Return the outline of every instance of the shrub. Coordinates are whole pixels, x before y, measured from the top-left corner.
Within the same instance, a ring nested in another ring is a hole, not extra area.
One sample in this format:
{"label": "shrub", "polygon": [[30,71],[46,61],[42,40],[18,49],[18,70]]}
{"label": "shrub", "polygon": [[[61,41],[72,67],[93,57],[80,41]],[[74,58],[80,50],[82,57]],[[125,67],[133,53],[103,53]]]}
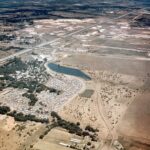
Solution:
{"label": "shrub", "polygon": [[31,100],[30,101],[28,104],[31,106],[34,106],[35,104],[38,100],[36,96],[32,93],[24,93],[22,96],[26,97]]}
{"label": "shrub", "polygon": [[87,145],[90,146],[91,144],[91,142],[88,142]]}
{"label": "shrub", "polygon": [[94,129],[94,128],[88,125],[85,127],[85,130],[92,132],[98,132],[99,130],[98,129]]}
{"label": "shrub", "polygon": [[51,115],[53,118],[58,118],[56,119],[61,120],[61,117],[55,112],[53,111],[52,110]]}
{"label": "shrub", "polygon": [[83,131],[82,136],[83,134],[83,137],[91,135],[88,133],[90,132]]}
{"label": "shrub", "polygon": [[6,106],[0,106],[0,114],[8,114],[6,113],[10,112],[10,108]]}
{"label": "shrub", "polygon": [[16,121],[20,121],[24,122],[30,120],[28,121],[32,121],[44,123],[49,123],[49,120],[47,119],[42,119],[38,118],[34,115],[30,115],[29,113],[29,115],[25,115],[22,113],[18,113],[15,111],[8,113],[8,115],[14,117],[14,118]]}
{"label": "shrub", "polygon": [[80,126],[80,122],[75,123],[78,125],[76,126]]}

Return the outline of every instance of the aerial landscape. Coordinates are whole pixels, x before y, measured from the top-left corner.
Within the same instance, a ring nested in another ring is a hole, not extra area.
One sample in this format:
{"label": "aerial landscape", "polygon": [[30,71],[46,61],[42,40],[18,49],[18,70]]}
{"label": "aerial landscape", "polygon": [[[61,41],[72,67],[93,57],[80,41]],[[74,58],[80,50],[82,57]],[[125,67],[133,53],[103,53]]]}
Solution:
{"label": "aerial landscape", "polygon": [[0,0],[0,150],[101,150],[150,150],[150,0]]}

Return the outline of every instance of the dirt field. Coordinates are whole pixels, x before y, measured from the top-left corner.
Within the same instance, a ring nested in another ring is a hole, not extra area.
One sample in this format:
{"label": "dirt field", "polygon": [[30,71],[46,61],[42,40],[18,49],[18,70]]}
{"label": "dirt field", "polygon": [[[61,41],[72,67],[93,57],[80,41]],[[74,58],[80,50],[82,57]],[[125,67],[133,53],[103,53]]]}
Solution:
{"label": "dirt field", "polygon": [[137,77],[140,76],[147,76],[147,75],[150,71],[150,66],[149,68],[150,63],[149,61],[143,60],[138,60],[138,56],[136,59],[129,57],[119,57],[111,55],[107,56],[99,56],[95,54],[86,54],[88,55],[82,54],[78,54],[80,55],[72,55],[64,60],[63,62],[64,64],[68,64],[74,66],[74,65],[84,69],[87,68],[90,70],[100,70],[104,71],[104,70],[113,72],[118,73],[130,75],[133,75]]}
{"label": "dirt field", "polygon": [[43,140],[39,140],[34,146],[34,149],[45,150],[49,150],[50,148],[54,150],[59,150],[57,149],[66,150],[71,150],[71,149],[64,146],[64,147],[58,144],[61,142],[67,143],[71,138],[71,134],[68,133],[62,130],[62,131],[57,129],[53,129],[53,130],[50,131],[52,132],[48,132],[50,133],[46,136],[45,137]]}
{"label": "dirt field", "polygon": [[39,136],[41,131],[43,130],[43,126],[40,124],[39,124],[32,122],[21,123],[15,122],[13,118],[0,115],[0,125],[1,123],[0,130],[0,150],[21,150],[30,149],[30,143],[31,145],[34,141],[35,139],[35,142],[38,136]]}
{"label": "dirt field", "polygon": [[[86,88],[94,90],[94,93],[91,98],[87,98],[78,96],[77,98],[73,100],[73,103],[70,103],[67,107],[66,105],[61,113],[65,117],[70,120],[78,120],[83,123],[88,123],[95,126],[99,128],[100,132],[100,138],[104,138],[107,133],[112,133],[114,139],[118,139],[121,135],[128,140],[131,139],[146,143],[144,142],[150,141],[149,137],[149,133],[150,129],[149,126],[150,122],[149,113],[149,108],[150,108],[148,99],[150,98],[149,91],[149,85],[150,81],[149,74],[150,73],[149,66],[149,61],[143,60],[138,60],[124,59],[109,57],[100,57],[92,55],[76,55],[67,58],[62,61],[63,64],[68,65],[75,66],[83,70],[88,73],[91,78],[92,76],[92,81],[86,83]],[[139,147],[142,147],[140,143],[138,143]],[[101,108],[101,112],[97,111]],[[146,148],[141,150],[147,150]],[[118,130],[118,125],[119,127],[119,133]]]}
{"label": "dirt field", "polygon": [[[56,129],[52,129],[44,138],[44,139],[39,140],[34,146],[33,149],[44,150],[49,150],[50,148],[54,150],[70,150],[73,148],[69,148],[69,145],[78,145],[79,150],[80,149],[83,149],[84,145],[88,143],[87,142],[90,140],[87,138],[83,138],[73,134],[68,133],[67,131],[61,128],[54,128]],[[100,145],[100,143],[98,142],[92,142],[92,144],[93,144],[95,148],[93,148],[93,150],[97,149]],[[73,142],[76,141],[78,142]]]}
{"label": "dirt field", "polygon": [[124,116],[122,121],[119,127],[119,131],[122,132],[120,133],[128,137],[137,141],[142,141],[140,142],[150,144],[150,102],[149,100],[150,96],[149,92],[146,92],[134,100],[134,101],[131,105],[126,112],[125,116]]}

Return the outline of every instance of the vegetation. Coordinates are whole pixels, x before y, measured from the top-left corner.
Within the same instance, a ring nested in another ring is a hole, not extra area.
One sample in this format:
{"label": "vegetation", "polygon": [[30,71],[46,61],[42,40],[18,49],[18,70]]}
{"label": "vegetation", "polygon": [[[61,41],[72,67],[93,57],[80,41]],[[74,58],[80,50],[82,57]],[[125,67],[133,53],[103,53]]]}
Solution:
{"label": "vegetation", "polygon": [[[28,90],[27,93],[23,94],[23,96],[28,97],[26,98],[30,99],[29,105],[33,107],[38,100],[35,94],[36,92],[39,93],[42,91],[49,91],[50,93],[53,92],[59,95],[61,92],[61,91],[54,88],[51,88],[44,85],[43,82],[47,80],[49,78],[49,74],[46,73],[44,65],[44,62],[41,62],[37,60],[33,60],[28,62],[24,62],[20,59],[18,58],[16,58],[9,60],[9,62],[0,67],[0,91],[8,87],[11,87],[21,89],[26,89]],[[27,76],[26,78],[24,75],[25,73]]]}
{"label": "vegetation", "polygon": [[99,130],[98,129],[94,129],[94,128],[88,125],[85,127],[85,130],[92,132],[99,132]]}
{"label": "vegetation", "polygon": [[21,60],[21,59],[15,57],[14,59],[8,60],[10,61],[2,66],[0,66],[0,74],[7,75],[16,73],[16,71],[20,71],[28,69],[27,68],[27,64],[22,61]]}
{"label": "vegetation", "polygon": [[56,120],[61,120],[61,118],[56,112],[52,111],[51,114],[52,117],[58,119]]}
{"label": "vegetation", "polygon": [[49,123],[49,120],[47,119],[42,119],[38,118],[34,115],[30,115],[29,113],[29,115],[25,115],[22,113],[18,113],[15,111],[8,113],[7,115],[14,117],[15,120],[18,121],[24,122],[28,121],[32,121],[44,123]]}
{"label": "vegetation", "polygon": [[15,35],[7,35],[3,34],[1,35],[0,36],[0,41],[10,41],[15,39]]}
{"label": "vegetation", "polygon": [[48,87],[42,84],[38,84],[36,90],[37,93],[40,93],[42,91],[49,91],[51,93],[57,93],[58,96],[61,92],[60,90],[57,90],[53,88]]}
{"label": "vegetation", "polygon": [[46,129],[42,135],[41,134],[39,138],[41,139],[45,138],[43,137],[45,136],[54,128],[58,126],[56,125],[58,124],[54,123],[50,125],[48,125],[47,124]]}
{"label": "vegetation", "polygon": [[10,108],[6,106],[0,106],[0,114],[8,114],[6,113],[10,112]]}
{"label": "vegetation", "polygon": [[20,122],[32,121],[44,123],[49,123],[49,120],[48,119],[44,119],[38,118],[34,115],[29,115],[31,114],[25,115],[22,113],[17,113],[16,111],[12,111],[11,113],[11,109],[7,106],[0,106],[0,114],[4,114],[3,115],[5,114],[9,116],[14,117],[15,121],[22,121]]}
{"label": "vegetation", "polygon": [[[93,132],[98,132],[98,130],[93,128],[89,126],[87,126],[85,132],[81,127],[80,129],[80,124],[79,122],[75,124],[75,123],[67,121],[61,118],[57,113],[53,111],[52,113],[51,111],[51,115],[53,118],[53,123],[55,123],[55,125],[63,128],[67,130],[69,131],[67,132],[74,134],[85,137],[85,136],[89,136],[92,140],[92,141],[96,141],[97,139],[97,135]],[[90,129],[90,133],[89,131]]]}
{"label": "vegetation", "polygon": [[34,106],[35,104],[38,100],[36,96],[34,95],[36,94],[30,93],[24,93],[23,96],[28,98],[29,100],[30,98],[29,104],[30,106]]}
{"label": "vegetation", "polygon": [[80,126],[77,125],[77,124],[67,121],[63,119],[55,112],[51,112],[51,115],[52,117],[57,119],[57,125],[69,131],[69,133],[80,134],[81,136],[82,130],[80,127]]}

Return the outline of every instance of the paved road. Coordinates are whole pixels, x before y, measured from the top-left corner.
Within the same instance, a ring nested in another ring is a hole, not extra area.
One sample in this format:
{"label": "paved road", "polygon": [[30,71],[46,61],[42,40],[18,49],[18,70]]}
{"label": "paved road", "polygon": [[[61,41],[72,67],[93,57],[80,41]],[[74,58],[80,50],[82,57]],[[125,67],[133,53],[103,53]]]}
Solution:
{"label": "paved road", "polygon": [[[35,47],[35,48],[26,49],[11,55],[4,58],[0,59],[0,62],[3,62],[18,56],[31,51],[36,48],[40,48],[47,45],[53,44],[65,38],[70,37],[71,37],[71,36],[76,34],[87,30],[100,24],[105,23],[106,22],[101,22],[103,23],[96,23],[85,27],[79,30],[75,31],[71,33],[65,34],[63,37],[57,38],[51,41],[45,42],[36,46]],[[130,14],[131,14],[136,10],[130,12],[120,16],[113,19],[110,20],[117,20],[129,15]],[[141,10],[143,10],[142,8]]]}

